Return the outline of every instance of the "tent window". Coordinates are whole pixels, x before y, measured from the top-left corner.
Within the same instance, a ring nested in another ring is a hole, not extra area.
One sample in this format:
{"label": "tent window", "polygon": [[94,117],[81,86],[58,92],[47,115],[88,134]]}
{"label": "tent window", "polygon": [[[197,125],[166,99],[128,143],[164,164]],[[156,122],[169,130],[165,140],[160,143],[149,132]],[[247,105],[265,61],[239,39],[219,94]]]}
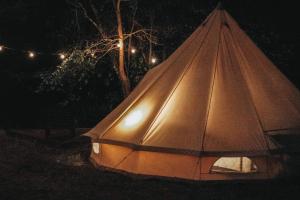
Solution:
{"label": "tent window", "polygon": [[258,171],[257,167],[253,161],[247,157],[221,157],[215,162],[211,169],[211,172],[220,173],[251,173],[256,172]]}
{"label": "tent window", "polygon": [[94,153],[99,154],[100,150],[100,146],[99,143],[93,143],[92,146]]}

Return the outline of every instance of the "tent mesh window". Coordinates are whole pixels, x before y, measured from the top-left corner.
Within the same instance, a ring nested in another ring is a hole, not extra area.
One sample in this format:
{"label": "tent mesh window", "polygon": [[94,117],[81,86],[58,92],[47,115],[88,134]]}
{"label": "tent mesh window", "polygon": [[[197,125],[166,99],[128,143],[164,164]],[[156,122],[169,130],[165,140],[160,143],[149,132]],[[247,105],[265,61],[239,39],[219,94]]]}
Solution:
{"label": "tent mesh window", "polygon": [[257,172],[258,170],[257,166],[255,164],[250,158],[246,157],[221,157],[215,162],[211,169],[211,172],[214,173],[250,173]]}

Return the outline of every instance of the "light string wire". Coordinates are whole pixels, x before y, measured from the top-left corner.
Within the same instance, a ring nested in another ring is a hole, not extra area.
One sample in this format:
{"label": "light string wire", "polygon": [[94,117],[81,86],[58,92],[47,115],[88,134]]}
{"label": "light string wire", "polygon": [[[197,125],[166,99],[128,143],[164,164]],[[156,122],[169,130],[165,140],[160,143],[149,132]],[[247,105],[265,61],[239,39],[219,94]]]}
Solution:
{"label": "light string wire", "polygon": [[22,53],[26,55],[30,58],[34,58],[39,55],[44,55],[57,56],[62,60],[66,59],[67,58],[67,54],[62,51],[58,51],[58,53],[48,53],[40,51],[32,50],[26,50],[20,49],[9,47],[0,43],[0,53],[7,51],[7,50],[19,53]]}

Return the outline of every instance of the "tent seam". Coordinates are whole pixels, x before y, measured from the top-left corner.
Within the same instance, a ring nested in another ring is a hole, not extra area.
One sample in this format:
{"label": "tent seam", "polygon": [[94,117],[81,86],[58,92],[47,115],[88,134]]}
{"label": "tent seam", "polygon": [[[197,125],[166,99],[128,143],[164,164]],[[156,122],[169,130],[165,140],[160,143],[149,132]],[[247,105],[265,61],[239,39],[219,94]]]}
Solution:
{"label": "tent seam", "polygon": [[220,28],[219,39],[217,51],[216,60],[214,66],[214,72],[212,81],[211,85],[210,94],[208,101],[208,106],[206,114],[204,129],[202,139],[201,149],[200,152],[203,152],[204,150],[204,145],[205,137],[207,130],[208,119],[210,111],[212,98],[213,94],[213,90],[215,85],[215,81],[217,69],[217,65],[219,56],[220,47],[222,31],[222,27],[223,23],[222,18],[223,20],[223,15],[222,11],[220,11],[222,15],[220,15],[221,21]]}
{"label": "tent seam", "polygon": [[[270,148],[268,142],[264,133],[264,127],[262,122],[259,116],[256,106],[252,97],[251,91],[250,90],[248,86],[248,82],[246,80],[245,76],[240,66],[239,68],[238,68],[242,76],[242,79],[245,85],[246,86],[244,86],[248,95],[247,95],[251,103],[253,108],[258,122],[263,135],[262,135],[264,139],[265,143],[266,146],[268,151],[270,152]],[[232,33],[231,29],[229,32],[233,42],[234,47],[236,48],[241,56],[241,60],[242,59],[244,64],[248,65],[248,62],[245,56],[243,51],[242,51],[240,47],[237,43],[237,42],[234,38],[232,34]]]}
{"label": "tent seam", "polygon": [[[252,53],[256,51],[247,51],[252,54],[261,65],[264,66],[265,64],[261,59],[265,57],[266,59],[271,65],[270,65],[272,70],[275,70],[281,72],[277,74],[280,78],[281,80],[285,80],[288,85],[292,87],[294,87],[294,86],[290,80],[285,77],[281,71],[277,68],[276,67],[272,61],[266,57],[264,52],[254,43],[253,43],[251,38],[240,28],[239,27],[238,23],[239,33],[237,34],[241,35],[242,32],[244,34],[242,38],[246,38],[249,42],[247,43],[251,43],[252,42],[256,49],[260,54],[258,54]],[[285,97],[284,99],[291,103],[291,104],[298,113],[300,114],[300,110],[290,99]],[[265,73],[267,73],[269,72],[265,69],[267,68],[261,68]],[[240,47],[239,49],[242,53],[244,56],[244,54]],[[251,48],[249,47],[251,46],[247,45],[248,50]],[[264,126],[262,126],[263,128],[264,133],[265,131]],[[229,18],[232,17],[228,14],[227,14]],[[244,58],[246,58],[245,55]],[[299,91],[297,90],[296,90],[297,92]],[[234,23],[236,24],[235,21]],[[234,42],[236,42],[235,40]],[[269,131],[268,129],[267,131]]]}
{"label": "tent seam", "polygon": [[123,157],[121,161],[118,162],[120,163],[118,163],[113,167],[116,168],[130,156],[130,154],[134,152],[134,150],[131,150],[124,158]]}
{"label": "tent seam", "polygon": [[[175,82],[175,86],[167,97],[161,108],[160,108],[158,113],[154,118],[147,130],[141,139],[139,143],[141,144],[142,143],[146,141],[149,137],[149,136],[147,137],[148,134],[151,129],[156,121],[157,121],[157,119],[160,115],[171,98],[178,87],[180,83],[183,79],[186,73],[190,70],[193,63],[198,54],[199,54],[200,50],[204,43],[206,38],[207,38],[208,34],[213,26],[215,22],[213,20],[212,22],[212,23],[208,30],[203,38],[203,39],[196,52],[193,56],[190,62],[184,69],[181,76],[178,78],[176,84]],[[214,20],[216,19],[212,19]]]}
{"label": "tent seam", "polygon": [[[204,145],[205,137],[207,129],[208,119],[210,111],[211,106],[211,102],[212,98],[216,74],[217,70],[217,66],[219,54],[221,38],[222,30],[223,20],[223,13],[224,12],[220,11],[220,25],[219,40],[217,49],[216,60],[214,66],[214,71],[211,86],[210,93],[208,101],[208,106],[206,114],[205,121],[204,129],[201,144],[201,148],[199,152],[199,155],[204,152]],[[200,170],[199,179],[201,179],[202,171],[202,159],[200,158],[199,162]]]}
{"label": "tent seam", "polygon": [[[153,81],[153,82],[148,88],[144,90],[142,94],[138,95],[138,96],[118,117],[117,119],[113,121],[109,127],[103,131],[101,137],[102,137],[111,129],[115,126],[118,121],[122,119],[122,118],[138,101],[139,100],[145,95],[147,91],[153,87],[155,81]],[[157,81],[159,79],[168,71],[169,67],[170,66],[178,60],[182,54],[190,45],[191,44],[198,38],[197,35],[196,35],[194,39],[191,40],[187,46],[183,49],[182,50],[180,55],[176,57],[176,59],[171,63],[166,68],[155,80]],[[210,18],[214,17],[215,14],[208,16],[208,17],[204,22]]]}

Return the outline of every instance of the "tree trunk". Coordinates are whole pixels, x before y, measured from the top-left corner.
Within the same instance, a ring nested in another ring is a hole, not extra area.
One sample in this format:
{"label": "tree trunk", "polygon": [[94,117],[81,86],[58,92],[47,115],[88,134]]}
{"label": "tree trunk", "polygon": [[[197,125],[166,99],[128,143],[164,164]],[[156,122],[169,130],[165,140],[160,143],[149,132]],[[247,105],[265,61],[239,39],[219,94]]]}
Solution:
{"label": "tree trunk", "polygon": [[124,39],[122,22],[120,6],[121,0],[114,0],[115,9],[117,20],[118,28],[119,46],[120,44],[119,51],[119,67],[118,65],[119,76],[122,86],[123,93],[124,97],[128,96],[128,95],[130,92],[130,83],[126,73],[125,66],[125,60],[124,43]]}
{"label": "tree trunk", "polygon": [[149,48],[148,63],[150,65],[152,65],[152,36],[153,22],[153,18],[154,17],[150,16],[150,27],[151,25],[150,29],[150,33]]}

